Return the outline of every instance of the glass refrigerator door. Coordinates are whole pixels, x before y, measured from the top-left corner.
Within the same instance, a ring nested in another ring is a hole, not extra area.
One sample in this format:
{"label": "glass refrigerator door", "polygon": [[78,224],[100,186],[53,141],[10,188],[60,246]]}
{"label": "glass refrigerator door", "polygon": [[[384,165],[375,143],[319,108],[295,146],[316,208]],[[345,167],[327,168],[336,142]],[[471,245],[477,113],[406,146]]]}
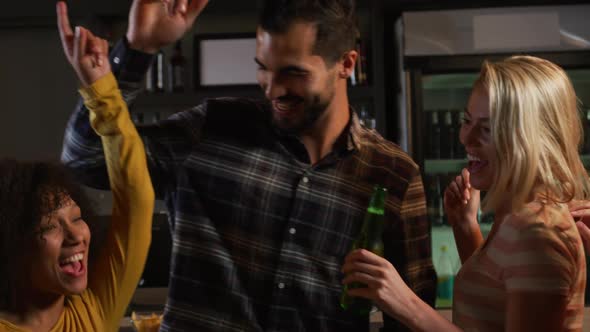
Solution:
{"label": "glass refrigerator door", "polygon": [[461,266],[452,231],[446,219],[443,209],[443,194],[446,187],[467,163],[465,152],[459,141],[459,132],[462,118],[473,84],[477,77],[478,73],[464,73],[462,74],[446,74],[422,75],[422,81],[423,129],[425,134],[423,138],[424,176],[423,180],[427,198],[428,215],[432,226],[432,237],[433,261],[438,277],[436,307],[441,308],[451,307],[452,302],[452,290],[454,277]]}
{"label": "glass refrigerator door", "polygon": [[[446,187],[467,163],[465,152],[459,141],[459,132],[461,124],[462,114],[465,110],[472,86],[478,75],[475,71],[470,73],[422,75],[422,97],[424,128],[425,133],[423,150],[424,158],[424,185],[427,197],[428,214],[432,225],[432,234],[433,262],[439,277],[436,306],[440,308],[450,307],[452,303],[452,285],[456,274],[461,265],[452,231],[444,215],[442,197]],[[584,126],[585,138],[581,151],[582,157],[588,169],[590,165],[590,69],[567,70],[581,102],[581,115]],[[485,239],[491,228],[493,215],[480,215],[479,220],[481,229]]]}

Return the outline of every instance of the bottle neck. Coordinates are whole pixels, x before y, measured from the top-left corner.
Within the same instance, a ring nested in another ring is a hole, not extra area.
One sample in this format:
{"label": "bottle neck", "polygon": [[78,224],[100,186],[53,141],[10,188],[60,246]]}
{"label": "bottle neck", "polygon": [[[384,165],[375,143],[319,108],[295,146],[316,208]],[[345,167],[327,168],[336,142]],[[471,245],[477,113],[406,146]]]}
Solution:
{"label": "bottle neck", "polygon": [[387,191],[386,189],[380,186],[376,186],[372,195],[371,198],[369,205],[367,209],[367,213],[371,213],[375,214],[382,215],[384,214],[385,202]]}

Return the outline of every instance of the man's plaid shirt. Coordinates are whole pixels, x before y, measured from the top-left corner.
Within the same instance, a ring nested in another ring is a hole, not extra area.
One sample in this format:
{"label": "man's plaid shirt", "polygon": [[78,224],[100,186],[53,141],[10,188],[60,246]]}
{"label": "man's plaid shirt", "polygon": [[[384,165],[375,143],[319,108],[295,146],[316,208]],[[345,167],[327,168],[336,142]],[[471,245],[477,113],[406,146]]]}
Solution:
{"label": "man's plaid shirt", "polygon": [[[383,237],[386,258],[393,264],[410,287],[427,302],[434,303],[436,277],[432,266],[430,228],[426,215],[424,191],[418,166],[397,146],[385,140],[377,132],[361,127],[354,112],[348,127],[333,152],[315,165],[310,165],[306,149],[296,137],[281,134],[271,125],[267,102],[224,98],[210,100],[192,109],[179,113],[157,124],[138,128],[146,146],[151,177],[158,197],[166,201],[171,219],[173,238],[169,292],[161,331],[368,331],[368,319],[343,311],[339,305],[343,276],[340,271],[343,261],[360,229],[373,187],[379,183],[387,188],[386,225]],[[71,168],[89,185],[103,189],[108,183],[100,141],[89,126],[88,112],[81,102],[67,125],[62,161]],[[111,52],[111,61],[127,102],[135,96],[152,57],[132,50],[123,41]],[[385,330],[401,330],[397,322],[385,317]]]}

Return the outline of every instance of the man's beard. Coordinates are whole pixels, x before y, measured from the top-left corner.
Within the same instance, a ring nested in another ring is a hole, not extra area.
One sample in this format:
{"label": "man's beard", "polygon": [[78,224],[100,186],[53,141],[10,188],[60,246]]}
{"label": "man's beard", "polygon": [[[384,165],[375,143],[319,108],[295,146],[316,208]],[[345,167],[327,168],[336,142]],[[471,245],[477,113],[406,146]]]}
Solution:
{"label": "man's beard", "polygon": [[285,133],[295,135],[300,134],[312,128],[320,117],[324,115],[333,97],[333,92],[328,98],[322,99],[320,95],[314,95],[310,103],[304,103],[303,108],[303,117],[294,120],[292,119],[280,119],[273,116],[273,124]]}

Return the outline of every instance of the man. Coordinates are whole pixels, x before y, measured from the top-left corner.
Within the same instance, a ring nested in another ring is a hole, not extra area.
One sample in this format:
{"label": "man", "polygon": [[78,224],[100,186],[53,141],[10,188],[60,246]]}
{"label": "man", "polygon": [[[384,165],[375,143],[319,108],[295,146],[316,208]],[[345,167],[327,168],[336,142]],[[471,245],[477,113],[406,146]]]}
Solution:
{"label": "man", "polygon": [[[354,2],[342,0],[266,0],[263,5],[256,40],[257,77],[268,101],[229,98],[213,99],[154,125],[137,128],[145,141],[152,180],[157,196],[165,200],[169,209],[174,239],[169,291],[162,331],[368,331],[368,319],[343,310],[338,306],[342,285],[341,264],[360,228],[373,186],[379,183],[388,189],[384,237],[385,255],[417,294],[432,304],[434,300],[435,276],[431,261],[430,234],[420,173],[415,163],[394,144],[386,141],[376,132],[362,127],[348,103],[346,82],[353,69],[358,54],[354,51]],[[177,40],[192,24],[207,1],[182,1],[161,3],[153,0],[134,0],[126,38],[115,47],[111,55],[113,70],[129,103],[137,94],[146,70],[158,49]],[[68,124],[62,159],[90,185],[104,188],[107,183],[100,143],[88,125],[88,111],[80,104]],[[402,330],[398,323],[385,317],[387,330]]]}

